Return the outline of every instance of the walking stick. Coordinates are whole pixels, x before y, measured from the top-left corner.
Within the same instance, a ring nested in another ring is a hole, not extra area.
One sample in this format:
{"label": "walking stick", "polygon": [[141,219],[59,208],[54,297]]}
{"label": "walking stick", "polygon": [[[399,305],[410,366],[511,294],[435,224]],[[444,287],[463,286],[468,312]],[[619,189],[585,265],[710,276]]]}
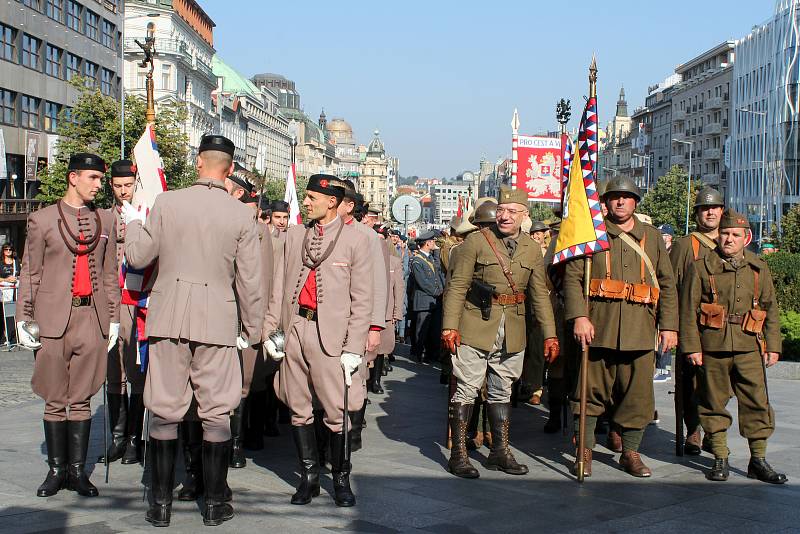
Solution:
{"label": "walking stick", "polygon": [[349,426],[349,418],[348,409],[349,405],[348,398],[349,388],[347,384],[347,370],[343,368],[344,390],[344,406],[343,413],[344,411],[343,424],[343,441],[344,439],[343,452],[344,458],[349,458],[349,442],[348,438]]}
{"label": "walking stick", "polygon": [[107,402],[107,377],[103,384],[103,406],[104,418],[103,425],[104,429],[103,431],[104,453],[103,457],[105,466],[105,484],[108,484],[109,480],[109,473],[108,444],[109,420],[109,414]]}
{"label": "walking stick", "polygon": [[[144,411],[143,426],[143,430],[142,434],[143,438],[143,475],[146,471],[147,467],[147,450],[149,439],[149,431],[150,413],[149,409],[145,407]],[[146,482],[143,486],[143,503],[147,498],[147,485]]]}
{"label": "walking stick", "polygon": [[674,402],[676,422],[676,430],[675,434],[676,438],[675,451],[676,456],[681,457],[684,455],[683,443],[685,438],[684,433],[684,407],[683,403],[684,399],[683,368],[684,363],[683,360],[684,356],[676,350],[674,370],[675,389],[674,393],[675,397]]}
{"label": "walking stick", "polygon": [[[578,442],[577,475],[577,479],[580,484],[584,481],[585,435],[586,419],[586,398],[588,386],[587,384],[588,380],[587,374],[589,346],[582,339],[581,346],[582,351],[580,369],[579,430]],[[591,273],[592,257],[587,255],[584,260],[584,283],[583,292],[586,305],[587,317],[589,316],[589,286]]]}

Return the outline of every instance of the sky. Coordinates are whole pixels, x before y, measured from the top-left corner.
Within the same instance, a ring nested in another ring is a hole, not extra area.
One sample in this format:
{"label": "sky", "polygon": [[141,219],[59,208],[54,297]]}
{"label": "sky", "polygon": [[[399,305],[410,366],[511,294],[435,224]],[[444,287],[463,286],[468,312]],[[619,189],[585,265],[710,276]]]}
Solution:
{"label": "sky", "polygon": [[653,2],[627,0],[563,1],[520,0],[516,2],[461,0],[329,1],[197,0],[215,22],[215,48],[223,60],[248,78],[263,71],[281,74],[295,81],[304,111],[315,121],[323,108],[329,120],[342,117],[352,125],[357,142],[367,144],[377,128],[389,154],[400,158],[400,175],[451,178],[467,170],[477,170],[481,157],[493,161],[511,154],[511,120],[515,107],[519,112],[522,135],[557,129],[555,106],[560,97],[572,100],[573,116],[570,127],[577,126],[588,89],[587,71],[593,52],[597,56],[599,117],[602,127],[613,117],[620,87],[624,86],[630,112],[643,104],[649,86],[664,80],[677,66],[728,39],[739,39],[773,14],[774,0],[677,0]]}

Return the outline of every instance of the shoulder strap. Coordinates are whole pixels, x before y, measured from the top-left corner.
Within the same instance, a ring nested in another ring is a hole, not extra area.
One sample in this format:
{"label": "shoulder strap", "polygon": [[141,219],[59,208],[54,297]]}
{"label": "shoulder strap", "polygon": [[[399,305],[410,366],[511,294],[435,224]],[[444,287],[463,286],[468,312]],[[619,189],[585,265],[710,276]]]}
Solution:
{"label": "shoulder strap", "polygon": [[513,278],[512,273],[508,266],[497,250],[492,238],[490,235],[490,231],[488,228],[484,228],[480,231],[485,238],[493,252],[504,274],[508,281],[513,293],[518,293],[517,286]]}
{"label": "shoulder strap", "polygon": [[659,285],[655,270],[649,257],[639,244],[625,232],[621,232],[619,236],[621,240],[622,240],[632,248],[635,253],[639,255],[646,266],[651,277],[654,287],[659,288]]}
{"label": "shoulder strap", "polygon": [[754,283],[753,304],[753,308],[758,309],[759,307],[759,272],[757,269],[753,269],[754,275]]}
{"label": "shoulder strap", "polygon": [[695,261],[698,260],[699,256],[700,241],[699,240],[693,233],[690,237],[691,245],[693,253],[693,257]]}
{"label": "shoulder strap", "polygon": [[715,277],[713,274],[709,274],[709,282],[712,294],[712,301],[715,305],[718,301],[718,294],[716,284]]}
{"label": "shoulder strap", "polygon": [[[693,248],[695,255],[695,260],[698,259],[699,251],[699,243],[701,242],[707,247],[712,250],[716,249],[716,243],[711,239],[705,235],[699,232],[695,231],[691,233]],[[694,244],[697,243],[697,245]]]}

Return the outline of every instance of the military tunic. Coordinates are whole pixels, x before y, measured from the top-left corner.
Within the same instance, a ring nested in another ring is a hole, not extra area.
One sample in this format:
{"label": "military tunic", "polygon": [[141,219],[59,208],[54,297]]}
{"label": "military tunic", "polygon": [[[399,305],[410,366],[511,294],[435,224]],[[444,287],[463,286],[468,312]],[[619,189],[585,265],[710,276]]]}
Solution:
{"label": "military tunic", "polygon": [[438,335],[441,322],[441,296],[443,292],[444,278],[438,259],[434,254],[429,254],[419,251],[411,258],[411,291],[410,304],[414,317],[415,336],[411,351],[412,356],[418,361],[423,360],[423,352],[428,360],[438,359]]}

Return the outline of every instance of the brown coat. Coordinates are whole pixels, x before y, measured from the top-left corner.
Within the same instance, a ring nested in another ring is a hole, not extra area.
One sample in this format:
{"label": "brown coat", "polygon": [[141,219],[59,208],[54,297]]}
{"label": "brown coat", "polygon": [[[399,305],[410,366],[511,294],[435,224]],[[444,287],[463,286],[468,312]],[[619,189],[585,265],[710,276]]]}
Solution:
{"label": "brown coat", "polygon": [[[365,251],[370,250],[369,241],[365,234],[345,224],[338,242],[329,257],[316,269],[318,317],[317,324],[321,346],[326,355],[337,358],[345,351],[363,356],[373,308],[372,297],[373,286],[372,263]],[[298,319],[298,298],[310,272],[302,262],[304,237],[308,229],[310,240],[314,240],[321,251],[325,251],[336,235],[343,221],[338,218],[326,226],[322,238],[318,237],[317,230],[298,225],[290,227],[286,235],[283,260],[277,262],[273,292],[274,298],[270,305],[263,328],[265,336],[279,328],[288,334],[294,321]]]}
{"label": "brown coat", "polygon": [[[705,240],[693,236],[694,232],[686,236],[683,236],[674,241],[669,253],[670,260],[672,265],[677,290],[680,295],[684,280],[684,277],[690,266],[696,259],[702,259],[716,248],[716,242],[712,248],[708,246]],[[697,247],[697,258],[695,258],[694,249],[695,246]],[[698,245],[694,245],[695,241]]]}
{"label": "brown coat", "polygon": [[189,188],[161,193],[157,198],[144,226],[136,220],[127,227],[125,256],[132,267],[143,268],[158,258],[159,271],[151,293],[147,322],[148,336],[162,338],[183,339],[210,345],[235,346],[240,320],[243,332],[251,344],[260,341],[264,300],[260,291],[262,276],[257,237],[252,210],[230,196],[223,188],[209,186],[207,181],[199,181]]}
{"label": "brown coat", "polygon": [[[29,215],[26,244],[19,278],[20,284],[18,294],[17,321],[38,321],[41,337],[59,338],[64,335],[70,318],[75,255],[68,249],[59,231],[59,214],[57,205],[51,205]],[[120,299],[119,274],[116,256],[116,225],[114,217],[106,210],[88,207],[77,210],[59,200],[66,219],[66,223],[73,232],[78,231],[78,212],[84,225],[84,235],[87,239],[99,231],[100,240],[90,257],[90,272],[92,276],[93,307],[103,335],[107,335],[109,323],[119,323],[119,305]],[[95,212],[100,214],[101,228],[96,227]]]}

